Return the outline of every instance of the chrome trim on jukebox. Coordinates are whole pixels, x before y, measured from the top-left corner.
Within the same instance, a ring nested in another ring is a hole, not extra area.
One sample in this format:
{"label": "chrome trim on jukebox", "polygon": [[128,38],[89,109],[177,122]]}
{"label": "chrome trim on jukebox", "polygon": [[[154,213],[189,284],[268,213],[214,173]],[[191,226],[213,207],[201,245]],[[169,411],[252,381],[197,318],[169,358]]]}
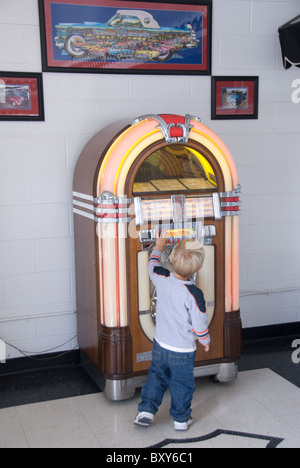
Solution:
{"label": "chrome trim on jukebox", "polygon": [[216,226],[212,225],[206,225],[202,227],[202,232],[203,244],[206,245],[212,245],[212,239],[214,236],[215,238],[217,234],[216,231]]}
{"label": "chrome trim on jukebox", "polygon": [[95,210],[94,206],[83,202],[81,202],[77,200],[73,200],[73,205],[74,205],[84,208],[88,210],[95,211]]}
{"label": "chrome trim on jukebox", "polygon": [[114,205],[114,204],[118,205],[123,204],[130,204],[132,200],[131,199],[126,197],[126,196],[122,198],[118,197],[115,197],[111,192],[105,191],[104,191],[99,198],[95,199],[95,201],[99,204],[110,204]]}
{"label": "chrome trim on jukebox", "polygon": [[241,211],[225,211],[227,212],[222,212],[222,216],[239,216],[241,213]]}
{"label": "chrome trim on jukebox", "polygon": [[[91,196],[77,192],[73,192],[73,196],[79,199],[93,202],[93,204],[88,204],[73,198],[73,205],[93,212],[94,214],[75,208],[73,208],[73,212],[77,214],[93,220],[97,223],[128,223],[132,220],[128,215],[130,209],[128,205],[131,203],[131,199],[125,197],[121,198],[115,197],[111,192],[103,192],[99,198],[95,198]],[[97,203],[97,207],[93,206]]]}
{"label": "chrome trim on jukebox", "polygon": [[136,226],[140,226],[144,224],[143,210],[142,205],[142,201],[141,197],[134,197],[134,206],[135,220]]}
{"label": "chrome trim on jukebox", "polygon": [[73,197],[75,197],[87,200],[94,202],[95,200],[93,196],[77,192],[73,191]]}
{"label": "chrome trim on jukebox", "polygon": [[212,197],[213,199],[213,203],[215,219],[218,220],[219,220],[222,218],[221,209],[220,201],[220,197],[219,193],[213,193]]}
{"label": "chrome trim on jukebox", "polygon": [[140,243],[144,243],[153,242],[155,241],[155,231],[154,229],[151,229],[147,230],[141,230],[139,233],[139,237]]}
{"label": "chrome trim on jukebox", "polygon": [[128,206],[132,200],[125,197],[121,198],[116,197],[110,192],[105,191],[100,196],[97,201],[97,206],[96,213],[98,220],[98,222],[103,223],[118,222],[128,223],[132,220],[128,216],[130,207]]}
{"label": "chrome trim on jukebox", "polygon": [[178,137],[177,142],[180,143],[187,143],[189,139],[189,135],[193,127],[193,125],[191,125],[191,119],[194,118],[190,115],[188,114],[186,115],[185,116],[185,124],[183,124],[177,123],[177,127],[182,128],[183,132],[183,137]]}
{"label": "chrome trim on jukebox", "polygon": [[129,223],[131,220],[132,219],[127,217],[125,218],[106,218],[102,219],[87,212],[73,208],[73,213],[87,218],[92,220],[96,223]]}
{"label": "chrome trim on jukebox", "polygon": [[[132,125],[134,125],[144,120],[151,119],[157,120],[160,124],[156,128],[160,129],[163,134],[167,144],[182,143],[188,143],[190,133],[193,127],[191,123],[192,118],[198,122],[202,121],[199,117],[195,117],[190,115],[189,114],[185,115],[185,123],[176,123],[178,124],[173,123],[167,124],[161,116],[153,114],[148,115],[144,115],[137,118],[133,120]],[[175,128],[173,127],[181,128],[183,132],[182,137],[171,137],[171,128]]]}
{"label": "chrome trim on jukebox", "polygon": [[73,213],[77,214],[90,219],[94,221],[95,222],[97,222],[97,218],[95,216],[90,213],[79,210],[75,208],[73,208]]}
{"label": "chrome trim on jukebox", "polygon": [[241,185],[239,184],[236,186],[235,186],[233,191],[229,192],[222,192],[219,194],[221,198],[230,197],[235,197],[240,196],[241,192]]}
{"label": "chrome trim on jukebox", "polygon": [[221,207],[232,207],[241,206],[241,202],[221,202]]}
{"label": "chrome trim on jukebox", "polygon": [[232,192],[224,192],[220,193],[221,200],[222,198],[221,205],[222,210],[221,212],[222,216],[237,216],[241,214],[241,212],[239,208],[241,205],[240,199],[241,191],[241,186],[239,183],[234,189]]}
{"label": "chrome trim on jukebox", "polygon": [[[96,223],[97,219],[95,216],[95,208],[94,204],[95,200],[93,196],[73,191],[73,213],[84,217],[92,220]],[[90,203],[85,203],[87,202],[92,202]],[[84,210],[88,210],[89,211],[84,211]]]}

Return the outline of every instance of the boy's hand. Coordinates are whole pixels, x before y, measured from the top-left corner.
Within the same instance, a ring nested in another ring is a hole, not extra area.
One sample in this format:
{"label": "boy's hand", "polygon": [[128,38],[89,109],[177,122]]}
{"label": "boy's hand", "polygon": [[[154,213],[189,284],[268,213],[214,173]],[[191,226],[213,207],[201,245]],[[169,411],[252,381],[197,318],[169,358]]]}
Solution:
{"label": "boy's hand", "polygon": [[159,237],[157,238],[156,243],[156,250],[163,251],[164,247],[165,248],[167,241],[167,240],[164,236],[164,232],[161,232]]}
{"label": "boy's hand", "polygon": [[210,350],[210,344],[204,346],[204,351],[207,352]]}

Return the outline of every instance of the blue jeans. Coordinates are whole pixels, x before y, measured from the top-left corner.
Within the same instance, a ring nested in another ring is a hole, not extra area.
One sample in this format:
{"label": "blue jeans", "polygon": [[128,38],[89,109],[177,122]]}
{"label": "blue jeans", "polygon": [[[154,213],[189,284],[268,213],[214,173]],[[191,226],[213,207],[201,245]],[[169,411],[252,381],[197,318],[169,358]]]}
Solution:
{"label": "blue jeans", "polygon": [[149,370],[149,374],[141,395],[142,400],[138,406],[138,411],[146,411],[155,415],[162,401],[165,392],[169,385],[171,396],[171,405],[170,414],[175,421],[182,422],[188,421],[191,411],[191,404],[195,388],[194,379],[194,368],[195,352],[183,353],[174,352],[163,348],[154,339],[153,343],[152,360]]}

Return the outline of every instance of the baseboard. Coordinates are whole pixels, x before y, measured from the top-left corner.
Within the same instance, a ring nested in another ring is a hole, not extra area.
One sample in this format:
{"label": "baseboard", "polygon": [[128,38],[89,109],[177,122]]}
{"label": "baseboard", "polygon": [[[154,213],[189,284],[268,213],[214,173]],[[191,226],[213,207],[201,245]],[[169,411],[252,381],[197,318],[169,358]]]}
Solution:
{"label": "baseboard", "polygon": [[15,358],[7,360],[5,364],[0,364],[0,376],[3,375],[27,372],[50,368],[62,367],[80,364],[80,350],[73,350],[64,354],[60,352],[40,355],[36,355],[31,357],[27,357]]}
{"label": "baseboard", "polygon": [[291,352],[293,340],[300,338],[300,322],[296,322],[292,323],[282,324],[243,329],[242,336],[242,355],[254,355],[270,353],[276,353]]}
{"label": "baseboard", "polygon": [[244,328],[242,331],[242,335],[243,341],[253,341],[278,338],[286,338],[291,337],[300,338],[300,322],[294,322],[292,323],[288,323],[271,325],[258,327],[248,328]]}

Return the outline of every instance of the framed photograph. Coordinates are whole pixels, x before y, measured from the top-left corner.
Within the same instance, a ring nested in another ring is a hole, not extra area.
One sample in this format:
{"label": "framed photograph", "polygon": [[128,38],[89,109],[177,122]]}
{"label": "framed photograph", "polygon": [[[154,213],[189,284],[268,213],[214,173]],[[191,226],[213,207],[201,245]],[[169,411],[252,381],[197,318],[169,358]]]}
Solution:
{"label": "framed photograph", "polygon": [[242,77],[221,76],[217,77],[212,77],[211,116],[212,120],[221,119],[258,119],[258,103],[259,81],[259,77]]}
{"label": "framed photograph", "polygon": [[44,115],[43,88],[42,78],[42,74],[32,73],[6,72],[0,72],[0,120],[33,120],[44,121]]}
{"label": "framed photograph", "polygon": [[184,74],[211,75],[211,67],[212,0],[167,0],[137,1],[115,0],[39,0],[39,7],[41,34],[41,44],[43,72],[87,72],[151,74]]}

